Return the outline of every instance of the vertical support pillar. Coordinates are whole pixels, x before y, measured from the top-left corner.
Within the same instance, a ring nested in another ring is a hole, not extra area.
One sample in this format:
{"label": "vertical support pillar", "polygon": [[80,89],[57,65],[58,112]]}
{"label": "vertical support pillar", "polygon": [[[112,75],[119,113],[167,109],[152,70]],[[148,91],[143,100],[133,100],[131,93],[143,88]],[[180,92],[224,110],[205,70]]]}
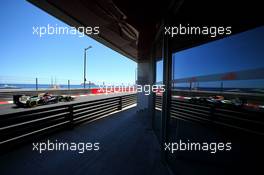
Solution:
{"label": "vertical support pillar", "polygon": [[[138,77],[137,84],[142,86],[143,87],[146,85],[151,85],[151,81],[150,81],[153,75],[152,67],[151,64],[151,60],[149,59],[150,60],[145,60],[138,62]],[[139,111],[147,109],[149,109],[150,101],[150,95],[146,95],[145,92],[138,92],[137,95],[137,99],[138,99],[137,103],[137,107]]]}
{"label": "vertical support pillar", "polygon": [[122,110],[122,96],[120,96],[119,99],[118,110]]}
{"label": "vertical support pillar", "polygon": [[36,80],[36,90],[38,90],[38,78],[36,78],[35,82]]}
{"label": "vertical support pillar", "polygon": [[73,111],[73,105],[69,105],[68,108],[69,113],[68,116],[69,124],[68,125],[71,130],[74,126],[74,122],[73,118],[74,120]]}
{"label": "vertical support pillar", "polygon": [[[151,49],[153,42],[154,37],[156,33],[155,25],[148,25],[138,29],[140,32],[138,40],[138,56],[140,59],[138,60],[137,73],[137,85],[145,86],[146,85],[151,85],[153,76],[153,71],[151,59]],[[150,97],[152,95],[147,95],[143,92],[138,92],[137,95],[137,107],[138,111],[147,110],[149,110],[150,100],[151,102]],[[148,112],[147,116],[151,117]]]}
{"label": "vertical support pillar", "polygon": [[163,53],[162,51],[163,59],[163,83],[165,86],[165,92],[163,93],[162,100],[162,114],[161,129],[161,133],[162,161],[164,161],[164,163],[167,159],[167,152],[164,151],[164,146],[165,142],[168,142],[169,126],[170,113],[171,99],[171,89],[172,69],[172,54],[169,48],[169,40],[167,34],[166,37],[163,33]]}
{"label": "vertical support pillar", "polygon": [[[155,106],[156,94],[152,92],[151,92],[150,96],[149,109],[152,111],[150,111],[152,118],[152,127],[154,130],[155,126],[155,124],[154,120],[155,122],[156,111]],[[156,59],[153,53],[155,51],[152,51],[151,62],[152,76],[151,80],[151,84],[152,86],[155,85],[156,81]]]}

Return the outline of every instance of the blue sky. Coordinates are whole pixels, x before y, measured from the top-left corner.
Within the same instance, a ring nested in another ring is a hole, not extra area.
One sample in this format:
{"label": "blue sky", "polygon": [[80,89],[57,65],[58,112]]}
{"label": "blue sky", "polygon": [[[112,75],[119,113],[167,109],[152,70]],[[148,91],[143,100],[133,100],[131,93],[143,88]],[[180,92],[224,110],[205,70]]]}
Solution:
{"label": "blue sky", "polygon": [[254,29],[228,37],[193,48],[185,50],[178,52],[174,55],[175,69],[174,75],[176,79],[179,78],[195,76],[227,72],[258,68],[264,68],[264,26]]}
{"label": "blue sky", "polygon": [[32,26],[46,26],[49,24],[55,26],[68,26],[57,19],[27,2],[22,0],[1,0],[0,14],[1,26],[0,31],[1,45],[0,49],[1,57],[0,81],[4,83],[8,83],[8,81],[15,81],[29,83],[34,82],[34,77],[39,77],[39,83],[50,83],[51,77],[56,78],[59,83],[66,83],[69,78],[75,84],[80,84],[83,80],[83,49],[91,44],[93,48],[88,50],[87,55],[87,81],[100,82],[104,81],[111,83],[119,82],[130,83],[134,83],[135,75],[136,63],[116,52],[88,37],[78,37],[78,35],[46,35],[40,38],[39,36],[33,34]]}
{"label": "blue sky", "polygon": [[[46,35],[40,38],[39,36],[33,34],[33,27],[40,26],[55,25],[63,27],[67,25],[27,2],[22,0],[3,0],[0,9],[0,14],[1,26],[0,31],[1,45],[0,49],[1,53],[0,79],[0,83],[20,82],[21,83],[34,83],[35,77],[39,77],[39,83],[50,83],[52,77],[57,79],[58,83],[66,84],[69,78],[72,84],[80,84],[83,80],[83,49],[91,44],[94,47],[87,52],[87,80],[95,82],[122,83],[133,83],[135,75],[136,63],[88,37],[78,37],[78,35]],[[175,78],[179,78],[234,71],[264,67],[264,26],[256,29],[242,33],[206,44],[194,48],[181,51],[175,54]],[[263,80],[255,82],[233,83],[234,85],[241,86],[250,85],[264,87]],[[157,79],[159,82],[162,78],[162,64],[160,61],[157,65]]]}
{"label": "blue sky", "polygon": [[[260,68],[264,68],[264,26],[254,29],[215,41],[193,48],[181,51],[173,54],[173,57],[175,66],[174,75],[175,79],[179,78],[196,77],[194,76],[206,75],[229,72],[251,69]],[[224,83],[224,87],[264,88],[264,80],[244,80],[240,81],[227,81]],[[157,80],[160,81],[162,80],[162,60],[157,63]],[[200,86],[207,87],[219,87],[221,82],[205,82],[200,84]],[[178,84],[178,86],[189,86],[189,84],[183,84]]]}
{"label": "blue sky", "polygon": [[[264,68],[264,26],[257,28],[222,39],[206,44],[190,49],[185,50],[174,54],[175,69],[174,73],[175,79],[180,78],[188,77],[221,73],[237,71],[251,69],[260,68]],[[264,88],[264,79],[256,80],[224,81],[224,87],[229,88]],[[221,82],[204,82],[199,84],[200,87],[220,87]],[[184,84],[181,85],[185,86]]]}

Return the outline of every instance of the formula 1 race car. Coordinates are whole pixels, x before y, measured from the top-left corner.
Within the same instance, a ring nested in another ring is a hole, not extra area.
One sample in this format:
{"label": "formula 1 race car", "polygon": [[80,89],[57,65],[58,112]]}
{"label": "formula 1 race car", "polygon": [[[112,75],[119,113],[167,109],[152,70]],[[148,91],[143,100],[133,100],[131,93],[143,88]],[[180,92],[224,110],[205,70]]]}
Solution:
{"label": "formula 1 race car", "polygon": [[208,97],[192,97],[187,101],[193,102],[191,103],[207,104],[220,106],[231,107],[242,107],[245,103],[246,105],[246,101],[238,98],[232,99],[226,99],[222,96],[212,96]]}
{"label": "formula 1 race car", "polygon": [[34,96],[20,95],[15,95],[13,96],[13,100],[14,104],[15,104],[20,107],[33,107],[38,105],[53,104],[51,103],[65,102],[72,101],[73,99],[73,97],[66,95],[54,95],[47,93],[40,93],[42,94],[38,94],[38,96]]}

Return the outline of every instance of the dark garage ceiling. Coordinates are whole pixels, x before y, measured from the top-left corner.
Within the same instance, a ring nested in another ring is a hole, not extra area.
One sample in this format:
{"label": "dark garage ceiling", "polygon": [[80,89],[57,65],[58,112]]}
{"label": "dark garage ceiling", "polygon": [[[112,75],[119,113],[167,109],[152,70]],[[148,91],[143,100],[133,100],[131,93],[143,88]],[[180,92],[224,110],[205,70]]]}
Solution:
{"label": "dark garage ceiling", "polygon": [[[100,26],[100,35],[91,35],[91,37],[111,48],[135,61],[148,58],[151,46],[162,20],[166,15],[170,17],[170,22],[174,25],[178,24],[207,25],[222,25],[232,25],[232,34],[250,29],[264,24],[260,19],[263,17],[260,0],[255,2],[251,1],[244,2],[238,1],[232,3],[226,0],[211,1],[171,0],[160,0],[156,1],[142,0],[77,0],[73,1],[67,0],[28,0],[32,3],[70,25],[75,27],[82,26]],[[174,41],[174,50],[181,50],[220,38],[198,37],[187,38],[183,36]]]}

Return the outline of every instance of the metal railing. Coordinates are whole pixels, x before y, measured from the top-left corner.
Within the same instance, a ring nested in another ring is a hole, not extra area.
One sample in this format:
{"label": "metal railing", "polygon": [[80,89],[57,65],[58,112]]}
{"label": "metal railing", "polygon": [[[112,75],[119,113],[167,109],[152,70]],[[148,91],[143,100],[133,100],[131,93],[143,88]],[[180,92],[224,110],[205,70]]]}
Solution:
{"label": "metal railing", "polygon": [[136,94],[131,94],[129,95],[119,96],[115,97],[102,99],[91,101],[69,104],[65,105],[53,106],[44,108],[34,109],[27,111],[20,112],[0,115],[0,146],[4,146],[23,141],[31,138],[34,136],[38,136],[52,132],[64,128],[71,128],[78,124],[85,122],[94,120],[105,116],[129,106],[136,104]]}
{"label": "metal railing", "polygon": [[[232,107],[224,106],[213,104],[203,104],[172,98],[171,103],[171,108],[170,112],[171,114],[171,118],[173,118],[193,122],[205,123],[209,125],[216,125],[222,127],[241,130],[252,133],[260,135],[264,135],[264,117],[263,119],[264,110],[259,111],[255,110],[246,109],[238,107]],[[157,96],[156,99],[156,108],[161,108],[161,97]]]}

